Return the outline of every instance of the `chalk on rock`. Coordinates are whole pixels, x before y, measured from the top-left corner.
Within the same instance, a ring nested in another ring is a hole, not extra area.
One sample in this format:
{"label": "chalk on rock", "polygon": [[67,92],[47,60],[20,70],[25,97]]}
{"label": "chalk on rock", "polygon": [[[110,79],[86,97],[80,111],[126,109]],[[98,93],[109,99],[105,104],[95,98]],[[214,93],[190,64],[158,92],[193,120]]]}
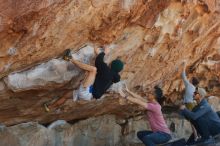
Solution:
{"label": "chalk on rock", "polygon": [[48,129],[52,130],[51,129],[63,128],[62,127],[69,124],[64,120],[58,120],[54,122],[49,125],[48,128]]}
{"label": "chalk on rock", "polygon": [[31,89],[38,88],[45,86],[52,82],[58,83],[62,83],[68,81],[72,79],[72,77],[79,75],[80,71],[77,67],[72,64],[61,59],[53,59],[45,63],[39,65],[33,68],[26,71],[15,73],[9,74],[9,76],[4,79],[8,87],[14,91],[27,90]]}
{"label": "chalk on rock", "polygon": [[122,91],[125,86],[126,82],[125,80],[121,80],[120,82],[116,83],[115,83],[108,89],[108,93],[109,92],[121,93],[119,92]]}
{"label": "chalk on rock", "polygon": [[[48,61],[28,70],[20,72],[10,74],[4,79],[7,85],[11,90],[15,91],[19,91],[33,89],[40,88],[46,86],[50,83],[63,83],[69,81],[75,76],[79,75],[80,71],[81,70],[70,62],[68,62],[62,59],[53,59],[49,61]],[[90,62],[94,56],[94,50],[92,46],[88,45],[87,45],[83,47],[77,52],[72,54],[73,57],[82,62],[88,64],[90,64]]]}
{"label": "chalk on rock", "polygon": [[6,127],[5,125],[1,124],[0,125],[0,132],[3,132]]}
{"label": "chalk on rock", "polygon": [[79,98],[78,93],[79,91],[78,90],[74,90],[73,93],[73,100],[74,102],[78,100]]}
{"label": "chalk on rock", "polygon": [[148,52],[148,56],[153,57],[154,57],[157,52],[157,48],[149,48]]}
{"label": "chalk on rock", "polygon": [[17,49],[15,48],[9,48],[7,53],[9,54],[7,55],[13,56],[17,54]]}
{"label": "chalk on rock", "polygon": [[75,59],[84,63],[89,64],[95,55],[94,50],[94,48],[90,45],[86,45],[84,46],[77,52],[72,53],[73,60],[74,59]]}

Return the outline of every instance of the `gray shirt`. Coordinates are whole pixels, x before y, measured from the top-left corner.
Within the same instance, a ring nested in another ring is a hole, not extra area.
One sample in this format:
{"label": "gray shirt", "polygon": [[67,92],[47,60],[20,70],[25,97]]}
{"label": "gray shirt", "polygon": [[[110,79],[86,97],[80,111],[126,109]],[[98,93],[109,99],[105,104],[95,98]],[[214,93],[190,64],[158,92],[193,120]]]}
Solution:
{"label": "gray shirt", "polygon": [[183,98],[184,96],[184,103],[193,103],[193,95],[195,91],[195,86],[189,82],[189,81],[186,76],[185,69],[182,73],[182,78],[184,82],[185,88],[185,92]]}

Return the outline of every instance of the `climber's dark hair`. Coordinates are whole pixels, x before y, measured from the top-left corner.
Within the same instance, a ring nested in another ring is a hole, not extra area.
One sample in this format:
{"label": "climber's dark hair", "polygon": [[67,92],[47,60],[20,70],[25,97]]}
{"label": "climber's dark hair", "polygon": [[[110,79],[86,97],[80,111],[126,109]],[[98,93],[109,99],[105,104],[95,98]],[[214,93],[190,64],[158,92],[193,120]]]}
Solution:
{"label": "climber's dark hair", "polygon": [[163,92],[161,88],[157,85],[155,86],[154,87],[155,91],[154,89],[154,94],[156,97],[156,99],[160,105],[163,105],[166,98],[163,94]]}
{"label": "climber's dark hair", "polygon": [[198,86],[199,82],[198,78],[194,77],[192,77],[192,83],[194,86]]}
{"label": "climber's dark hair", "polygon": [[203,7],[203,11],[207,13],[209,12],[209,8],[207,4],[204,3],[200,5]]}

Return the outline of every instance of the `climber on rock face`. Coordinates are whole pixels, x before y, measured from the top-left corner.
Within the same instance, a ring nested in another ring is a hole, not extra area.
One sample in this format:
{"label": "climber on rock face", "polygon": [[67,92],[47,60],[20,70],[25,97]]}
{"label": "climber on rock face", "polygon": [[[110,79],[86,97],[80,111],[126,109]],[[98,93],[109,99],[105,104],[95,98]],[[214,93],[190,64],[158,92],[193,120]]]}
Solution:
{"label": "climber on rock face", "polygon": [[192,109],[195,105],[193,97],[195,89],[198,85],[199,84],[199,80],[195,77],[192,77],[191,84],[190,81],[187,79],[186,74],[186,62],[185,60],[182,64],[183,68],[182,74],[182,78],[185,86],[185,91],[183,97],[184,98],[183,101],[186,106],[189,110],[193,110]]}
{"label": "climber on rock face", "polygon": [[[191,110],[190,111],[195,107],[196,103],[194,101],[193,97],[195,90],[196,87],[198,86],[199,82],[197,78],[193,77],[192,78],[192,83],[190,83],[186,76],[186,61],[183,61],[182,66],[183,66],[182,77],[185,87],[185,91],[183,97],[183,101],[187,109]],[[191,124],[192,129],[195,139],[199,138],[198,137],[195,127],[192,125]]]}
{"label": "climber on rock face", "polygon": [[148,130],[140,131],[137,133],[137,137],[147,146],[155,146],[158,144],[162,144],[168,142],[171,138],[170,131],[164,119],[161,109],[161,105],[157,102],[156,97],[154,93],[149,93],[147,96],[147,98],[144,98],[131,91],[126,87],[125,86],[125,91],[120,91],[120,95],[129,101],[136,104],[141,106],[142,107],[147,110],[147,115],[151,129],[153,130],[151,131],[146,131]]}
{"label": "climber on rock face", "polygon": [[[88,73],[86,77],[82,83],[81,84],[77,92],[76,96],[74,96],[74,100],[81,99],[87,100],[91,100],[93,98],[99,99],[109,88],[112,84],[120,81],[120,77],[119,73],[123,68],[124,65],[122,61],[118,59],[113,60],[111,63],[110,68],[104,61],[104,56],[109,53],[109,49],[108,48],[104,48],[104,52],[102,52],[100,48],[95,48],[95,52],[97,55],[95,62],[95,66],[93,66],[80,62],[73,57],[72,56],[70,48],[66,50],[63,59],[67,61],[70,61],[77,66],[83,70],[87,71]],[[71,95],[70,93],[66,93],[66,94],[55,102],[49,105],[50,104],[44,104],[45,110],[48,111],[52,108],[55,108],[64,103]]]}
{"label": "climber on rock face", "polygon": [[189,138],[187,142],[188,145],[199,143],[207,144],[214,143],[213,137],[212,139],[211,136],[214,136],[220,133],[220,119],[217,114],[217,113],[213,111],[213,110],[205,98],[206,94],[206,93],[205,89],[197,87],[194,93],[194,99],[196,100],[197,104],[197,106],[192,109],[194,110],[191,111],[186,108],[183,104],[180,108],[180,114],[184,116],[186,119],[190,121],[190,122],[195,128],[197,132],[201,137],[201,138],[195,141],[195,138],[193,133]]}
{"label": "climber on rock face", "polygon": [[122,61],[118,59],[113,60],[110,64],[110,66],[107,65],[104,61],[104,56],[109,53],[109,49],[108,48],[104,48],[105,51],[103,52],[101,52],[99,48],[96,48],[95,51],[98,56],[97,56],[95,61],[95,65],[97,69],[97,73],[95,79],[95,81],[93,85],[93,91],[92,93],[94,98],[98,99],[99,98],[106,92],[113,83],[116,83],[120,81],[120,77],[119,72],[123,70],[124,65]]}

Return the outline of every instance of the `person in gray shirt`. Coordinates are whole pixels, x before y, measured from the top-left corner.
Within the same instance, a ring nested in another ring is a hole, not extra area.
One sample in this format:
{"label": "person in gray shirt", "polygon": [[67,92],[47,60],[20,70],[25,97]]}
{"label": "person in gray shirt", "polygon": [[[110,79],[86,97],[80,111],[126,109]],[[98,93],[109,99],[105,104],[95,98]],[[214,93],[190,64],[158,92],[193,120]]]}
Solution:
{"label": "person in gray shirt", "polygon": [[192,109],[195,105],[193,99],[193,94],[195,90],[196,87],[198,86],[199,82],[197,78],[193,77],[192,78],[192,83],[189,83],[191,82],[187,79],[186,74],[186,61],[184,61],[182,65],[183,65],[182,77],[185,87],[185,91],[183,97],[183,101],[186,106],[189,110],[193,110]]}

